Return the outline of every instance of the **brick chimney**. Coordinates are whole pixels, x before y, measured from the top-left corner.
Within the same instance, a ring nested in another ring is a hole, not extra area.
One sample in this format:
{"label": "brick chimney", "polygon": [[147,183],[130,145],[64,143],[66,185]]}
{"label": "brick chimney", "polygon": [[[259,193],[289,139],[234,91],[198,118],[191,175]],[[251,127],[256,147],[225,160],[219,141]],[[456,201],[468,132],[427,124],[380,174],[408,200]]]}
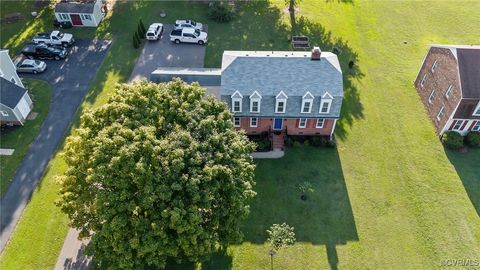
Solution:
{"label": "brick chimney", "polygon": [[321,52],[320,47],[317,46],[313,47],[313,48],[311,52],[311,60],[320,60],[321,58]]}

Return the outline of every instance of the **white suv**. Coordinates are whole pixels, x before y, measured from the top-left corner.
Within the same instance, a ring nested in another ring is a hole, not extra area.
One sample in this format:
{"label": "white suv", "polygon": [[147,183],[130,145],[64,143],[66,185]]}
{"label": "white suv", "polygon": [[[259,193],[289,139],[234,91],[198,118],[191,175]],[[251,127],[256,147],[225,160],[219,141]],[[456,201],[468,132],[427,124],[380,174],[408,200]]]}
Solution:
{"label": "white suv", "polygon": [[175,30],[179,30],[185,28],[192,28],[197,29],[201,31],[203,30],[203,24],[192,20],[176,20],[175,25]]}
{"label": "white suv", "polygon": [[146,39],[149,40],[157,40],[160,38],[163,31],[163,24],[159,23],[154,23],[150,25],[146,33]]}

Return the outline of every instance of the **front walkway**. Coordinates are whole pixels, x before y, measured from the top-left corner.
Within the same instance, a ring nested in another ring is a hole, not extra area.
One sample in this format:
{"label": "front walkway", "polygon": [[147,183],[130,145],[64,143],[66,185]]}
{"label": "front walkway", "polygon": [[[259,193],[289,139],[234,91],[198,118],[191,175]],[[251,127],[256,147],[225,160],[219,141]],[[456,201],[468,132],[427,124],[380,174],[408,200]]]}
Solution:
{"label": "front walkway", "polygon": [[267,152],[254,152],[250,155],[255,159],[276,159],[281,158],[284,156],[285,152],[280,148],[275,148],[271,151]]}

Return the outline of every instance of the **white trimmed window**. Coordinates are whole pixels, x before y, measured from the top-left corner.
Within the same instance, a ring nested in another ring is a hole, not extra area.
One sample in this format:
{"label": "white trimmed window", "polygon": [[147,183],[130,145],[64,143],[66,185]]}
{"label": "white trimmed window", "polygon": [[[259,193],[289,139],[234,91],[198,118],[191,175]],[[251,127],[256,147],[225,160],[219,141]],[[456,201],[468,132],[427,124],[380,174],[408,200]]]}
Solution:
{"label": "white trimmed window", "polygon": [[474,111],[473,115],[476,116],[480,116],[480,101]]}
{"label": "white trimmed window", "polygon": [[301,113],[311,113],[312,106],[314,97],[313,96],[310,92],[307,92],[302,98],[302,104]]}
{"label": "white trimmed window", "polygon": [[298,128],[306,128],[307,123],[307,119],[305,118],[300,118],[299,121]]}
{"label": "white trimmed window", "polygon": [[233,119],[234,127],[240,127],[241,125],[241,121],[239,117],[234,117]]}
{"label": "white trimmed window", "polygon": [[259,113],[260,111],[261,95],[256,91],[251,95],[250,96],[250,112],[253,113]]}
{"label": "white trimmed window", "polygon": [[316,128],[323,128],[325,119],[323,118],[318,118],[316,124]]}
{"label": "white trimmed window", "polygon": [[453,86],[450,84],[446,92],[445,91],[445,96],[448,100],[451,95],[453,91]]}
{"label": "white trimmed window", "polygon": [[258,118],[250,118],[250,127],[257,127],[258,125]]}
{"label": "white trimmed window", "polygon": [[435,98],[436,94],[436,91],[434,90],[433,89],[428,99],[428,102],[431,104],[432,103],[434,98]]}
{"label": "white trimmed window", "polygon": [[422,79],[420,83],[421,87],[423,87],[425,83],[427,78],[427,74],[425,74]]}
{"label": "white trimmed window", "polygon": [[333,99],[333,98],[328,92],[323,95],[321,100],[319,113],[322,114],[328,114],[330,111],[331,106]]}
{"label": "white trimmed window", "polygon": [[464,122],[464,120],[457,120],[457,121],[454,126],[453,129],[454,130],[461,130],[462,126]]}
{"label": "white trimmed window", "polygon": [[276,97],[275,113],[285,113],[286,109],[286,103],[288,98],[282,90]]}
{"label": "white trimmed window", "polygon": [[475,125],[472,127],[472,131],[480,131],[480,121],[477,121]]}
{"label": "white trimmed window", "polygon": [[237,90],[232,96],[232,112],[242,112],[242,101],[243,97]]}
{"label": "white trimmed window", "polygon": [[65,20],[69,20],[70,19],[68,14],[61,13],[60,15],[61,19]]}
{"label": "white trimmed window", "polygon": [[91,15],[88,14],[84,14],[84,19],[89,20],[91,20]]}
{"label": "white trimmed window", "polygon": [[437,119],[440,120],[441,120],[441,119],[445,114],[445,106],[442,106],[442,107],[437,115]]}
{"label": "white trimmed window", "polygon": [[1,111],[0,112],[2,116],[9,116],[8,112],[3,110]]}
{"label": "white trimmed window", "polygon": [[431,70],[433,72],[435,72],[435,68],[436,69],[438,65],[438,61],[436,59],[432,65]]}

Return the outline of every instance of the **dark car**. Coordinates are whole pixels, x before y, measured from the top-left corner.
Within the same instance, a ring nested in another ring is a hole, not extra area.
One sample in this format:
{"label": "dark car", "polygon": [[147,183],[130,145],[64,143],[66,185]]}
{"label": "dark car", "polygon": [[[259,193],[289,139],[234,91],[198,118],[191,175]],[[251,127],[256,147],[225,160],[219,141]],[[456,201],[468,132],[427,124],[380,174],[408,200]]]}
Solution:
{"label": "dark car", "polygon": [[67,50],[65,49],[66,48],[49,46],[45,44],[30,44],[32,43],[25,45],[23,49],[22,50],[22,54],[26,56],[27,58],[32,59],[36,58],[41,59],[53,59],[58,60],[66,58],[67,54]]}
{"label": "dark car", "polygon": [[73,27],[72,23],[68,21],[63,21],[59,22],[59,21],[55,19],[53,23],[53,26],[57,28],[68,29]]}

